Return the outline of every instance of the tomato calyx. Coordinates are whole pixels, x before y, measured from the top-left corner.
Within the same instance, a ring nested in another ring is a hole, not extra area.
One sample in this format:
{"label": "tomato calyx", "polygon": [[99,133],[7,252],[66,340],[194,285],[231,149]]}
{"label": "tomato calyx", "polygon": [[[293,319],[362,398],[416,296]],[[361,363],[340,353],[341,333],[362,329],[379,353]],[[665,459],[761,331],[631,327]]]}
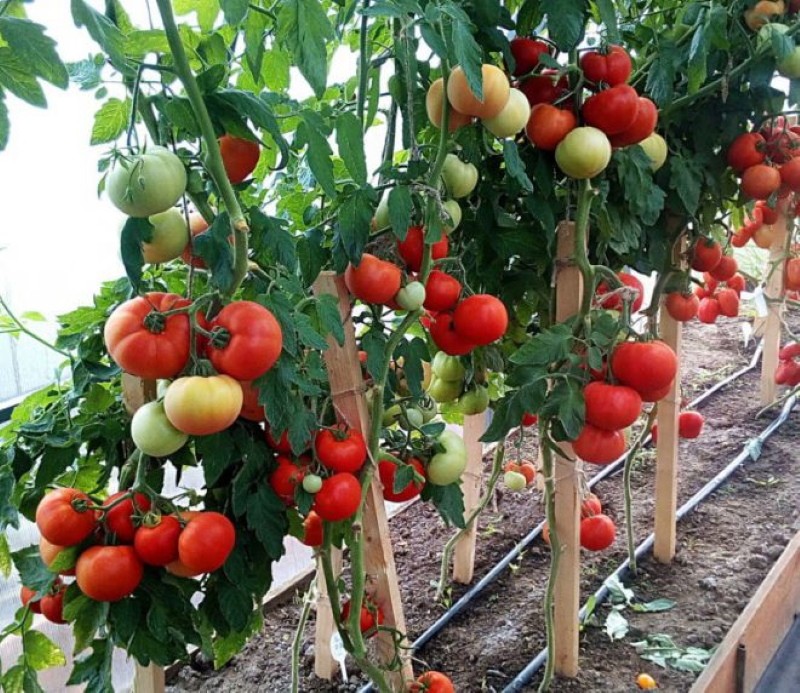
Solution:
{"label": "tomato calyx", "polygon": [[154,334],[160,334],[165,330],[167,317],[163,313],[156,310],[153,310],[145,316],[143,323],[145,328],[150,332]]}
{"label": "tomato calyx", "polygon": [[229,344],[231,337],[230,331],[225,327],[217,325],[208,333],[209,337],[209,345],[217,349],[224,349]]}

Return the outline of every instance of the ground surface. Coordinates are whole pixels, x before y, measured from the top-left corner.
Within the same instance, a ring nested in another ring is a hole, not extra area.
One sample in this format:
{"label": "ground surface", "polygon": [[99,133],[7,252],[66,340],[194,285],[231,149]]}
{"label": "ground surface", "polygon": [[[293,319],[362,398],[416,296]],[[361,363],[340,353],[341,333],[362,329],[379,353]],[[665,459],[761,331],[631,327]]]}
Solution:
{"label": "ground surface", "polygon": [[[632,691],[637,673],[650,672],[665,691],[687,691],[695,674],[661,668],[641,659],[631,644],[658,633],[668,634],[678,646],[709,648],[719,643],[794,533],[800,529],[800,457],[797,453],[800,414],[796,414],[764,447],[761,458],[736,472],[728,484],[678,525],[678,556],[668,567],[644,559],[638,577],[627,584],[642,601],[664,598],[677,602],[673,609],[658,613],[622,612],[631,624],[627,637],[612,643],[602,627],[587,627],[581,640],[581,672],[575,681],[556,681],[554,691]],[[450,673],[460,692],[501,691],[544,645],[542,602],[549,561],[548,549],[538,540],[522,558],[416,656],[429,667]],[[700,408],[707,420],[702,438],[681,444],[680,499],[681,504],[739,453],[746,441],[767,426],[768,418],[758,420],[758,369],[709,399]],[[172,677],[173,691],[290,691],[289,666],[291,642],[299,611],[296,601],[275,607],[267,614],[265,629],[224,670],[216,672],[185,667]],[[391,530],[409,633],[412,640],[446,610],[432,601],[442,547],[449,534],[431,508],[419,503],[391,521]],[[689,399],[749,361],[754,348],[741,345],[741,326],[734,320],[715,325],[690,324],[684,338],[684,394]],[[481,516],[475,574],[479,579],[543,517],[538,491],[519,494],[501,494],[495,511],[490,508]],[[621,476],[613,476],[595,487],[606,510],[620,525],[615,546],[601,554],[584,554],[582,602],[626,556]],[[638,544],[652,528],[654,458],[646,454],[633,477],[635,532]],[[303,651],[301,691],[356,691],[361,680],[351,673],[350,682],[325,683],[313,677],[313,619],[306,629]],[[522,456],[535,456],[535,440],[530,436],[522,444]],[[448,596],[453,601],[468,588],[455,585]],[[601,606],[596,615],[602,626],[610,610]],[[510,442],[507,455],[517,456],[515,441]]]}

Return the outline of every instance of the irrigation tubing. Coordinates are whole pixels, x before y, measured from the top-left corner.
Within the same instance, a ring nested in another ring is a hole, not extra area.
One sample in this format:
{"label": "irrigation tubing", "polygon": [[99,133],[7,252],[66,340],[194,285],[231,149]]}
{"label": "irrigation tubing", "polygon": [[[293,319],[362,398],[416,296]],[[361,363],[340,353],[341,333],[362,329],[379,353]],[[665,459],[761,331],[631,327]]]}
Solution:
{"label": "irrigation tubing", "polygon": [[[741,453],[677,510],[677,520],[681,520],[729,480],[731,475],[749,459],[755,461],[760,457],[764,442],[776,432],[786,421],[797,403],[796,394],[785,403],[779,416],[774,420],[756,437],[749,440],[745,445]],[[516,693],[523,690],[547,661],[547,649],[545,648],[529,663],[503,691],[503,693]],[[605,601],[609,594],[608,583],[615,578],[620,581],[629,573],[630,564],[627,558],[604,582],[579,612],[579,620],[582,621],[587,617],[588,605],[593,602],[592,610]],[[653,548],[655,534],[651,533],[635,550],[634,555],[638,561]]]}
{"label": "irrigation tubing", "polygon": [[[541,522],[536,526],[509,551],[500,561],[412,643],[410,648],[412,653],[417,651],[438,635],[453,619],[464,611],[469,605],[484,589],[498,578],[508,566],[516,560],[542,533],[545,522]],[[720,381],[686,405],[690,408],[698,405],[726,386],[754,369],[757,365],[763,350],[763,339],[759,343],[749,364]],[[623,456],[611,464],[606,466],[588,482],[588,488],[592,488],[601,481],[622,469],[627,455]],[[359,689],[359,693],[371,693],[374,689],[371,683]],[[648,443],[652,436],[648,435],[644,442]]]}

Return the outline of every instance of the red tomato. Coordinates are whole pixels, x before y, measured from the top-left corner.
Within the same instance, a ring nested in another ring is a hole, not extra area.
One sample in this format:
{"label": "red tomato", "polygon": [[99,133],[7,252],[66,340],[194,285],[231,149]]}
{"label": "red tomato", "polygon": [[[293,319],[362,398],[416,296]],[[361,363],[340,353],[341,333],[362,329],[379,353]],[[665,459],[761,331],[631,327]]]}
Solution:
{"label": "red tomato", "polygon": [[86,509],[86,504],[92,503],[88,496],[79,490],[72,488],[60,488],[46,494],[40,502],[36,511],[36,523],[41,534],[47,541],[60,547],[72,546],[78,544],[88,537],[96,528],[96,511]]}
{"label": "red tomato", "polygon": [[715,323],[721,312],[720,306],[718,300],[715,298],[707,297],[700,300],[698,311],[698,318],[700,322],[707,324],[711,324]]}
{"label": "red tomato", "polygon": [[385,304],[390,303],[401,287],[402,274],[400,268],[389,262],[381,260],[373,255],[364,252],[358,266],[349,265],[345,273],[345,283],[351,294],[363,302],[377,304]]}
{"label": "red tomato", "polygon": [[461,301],[457,306],[453,315],[453,323],[456,331],[461,338],[479,346],[490,344],[500,338],[505,334],[508,324],[508,315],[504,304],[496,297],[486,294],[476,294]]}
{"label": "red tomato", "polygon": [[425,309],[438,312],[451,310],[457,303],[462,290],[462,285],[457,279],[440,270],[434,269],[430,273],[425,286],[426,292],[426,297],[423,305]]}
{"label": "red tomato", "polygon": [[[56,545],[48,541],[42,536],[39,541],[39,549],[40,555],[45,566],[49,568],[51,564],[55,561],[58,555],[67,547]],[[73,566],[72,568],[64,570],[59,572],[60,575],[69,576],[75,576],[75,570]]]}
{"label": "red tomato", "polygon": [[704,416],[698,412],[692,411],[685,411],[680,413],[679,418],[679,437],[687,439],[695,439],[700,436],[704,423]]}
{"label": "red tomato", "polygon": [[581,517],[584,518],[591,517],[600,514],[602,511],[602,505],[600,500],[594,493],[588,492],[583,498],[581,505]]}
{"label": "red tomato", "polygon": [[53,623],[60,624],[66,623],[63,617],[63,600],[67,587],[59,582],[54,585],[55,591],[41,598],[39,602],[41,613],[46,618]]}
{"label": "red tomato", "polygon": [[759,164],[748,168],[743,172],[740,186],[744,195],[752,199],[767,199],[781,187],[781,177],[777,168],[764,164]]}
{"label": "red tomato", "polygon": [[779,213],[777,209],[769,206],[765,200],[758,200],[755,204],[755,208],[761,211],[763,223],[769,225],[773,225],[778,221]]}
{"label": "red tomato", "polygon": [[[400,255],[409,270],[416,272],[420,270],[422,262],[425,242],[423,226],[411,226],[408,230],[405,240],[401,241],[397,241],[397,248]],[[431,249],[431,255],[433,260],[441,259],[447,256],[449,249],[449,242],[447,236],[443,236],[438,242],[432,244]]]}
{"label": "red tomato", "polygon": [[800,356],[800,343],[790,343],[780,348],[779,354],[779,360],[790,360]]}
{"label": "red tomato", "polygon": [[794,158],[780,166],[779,173],[781,178],[782,186],[794,192],[800,192],[800,158]]}
{"label": "red tomato", "polygon": [[124,302],[113,311],[104,328],[104,340],[110,356],[125,372],[150,380],[172,378],[182,371],[188,362],[190,347],[189,340],[190,331],[189,318],[186,313],[180,313],[164,318],[162,312],[188,306],[191,302],[177,295],[154,292]]}
{"label": "red tomato", "polygon": [[800,258],[791,258],[786,261],[784,273],[784,277],[785,287],[787,290],[794,291],[800,290]]}
{"label": "red tomato", "polygon": [[265,416],[264,407],[258,402],[259,396],[259,390],[253,385],[252,381],[240,381],[243,397],[242,409],[239,415],[245,419],[256,422],[265,421]]}
{"label": "red tomato", "polygon": [[766,155],[773,163],[782,164],[789,161],[800,152],[800,137],[797,133],[785,128],[784,125],[778,125],[771,129],[762,129],[766,142]]}
{"label": "red tomato", "polygon": [[523,460],[519,462],[510,461],[504,467],[505,472],[513,471],[523,475],[525,478],[526,486],[530,486],[535,479],[537,471],[535,465],[529,461]]}
{"label": "red tomato", "polygon": [[294,505],[295,491],[297,486],[301,484],[307,470],[304,466],[299,466],[289,458],[280,455],[277,457],[278,467],[269,474],[269,483],[274,492],[288,505]]}
{"label": "red tomato", "polygon": [[257,142],[252,141],[226,134],[218,140],[224,167],[231,183],[237,184],[245,180],[256,168],[260,154],[260,148]]}
{"label": "red tomato", "polygon": [[672,381],[669,384],[661,388],[655,390],[642,392],[640,394],[644,403],[650,403],[659,401],[668,395],[672,388]]}
{"label": "red tomato", "polygon": [[323,541],[323,526],[322,521],[317,513],[311,510],[306,517],[303,522],[304,533],[301,542],[306,545],[312,547],[318,547],[322,545]]}
{"label": "red tomato", "polygon": [[[367,597],[362,602],[359,626],[362,634],[366,634],[370,637],[377,633],[377,626],[382,625],[385,619],[383,612],[372,600]],[[342,606],[341,611],[341,618],[343,622],[347,621],[350,614],[351,600],[347,600]]]}
{"label": "red tomato", "polygon": [[631,126],[621,133],[609,137],[612,146],[616,148],[623,147],[640,143],[648,137],[654,132],[658,119],[658,110],[654,103],[649,99],[645,97],[639,97],[639,102],[636,116]]}
{"label": "red tomato", "polygon": [[715,279],[719,281],[726,281],[734,276],[738,270],[738,263],[734,257],[729,255],[723,255],[720,260],[720,262],[708,273]]}
{"label": "red tomato", "polygon": [[699,238],[692,249],[691,264],[692,269],[702,272],[710,271],[715,268],[722,258],[722,249],[719,243],[709,239]]}
{"label": "red tomato", "polygon": [[623,132],[632,126],[636,118],[639,106],[639,98],[636,90],[625,84],[620,84],[593,95],[584,102],[582,109],[582,114],[586,124],[598,128],[607,135],[615,135]]}
{"label": "red tomato", "polygon": [[539,59],[540,55],[550,55],[551,49],[550,45],[546,42],[524,37],[516,37],[510,41],[510,49],[515,61],[515,67],[512,74],[516,77],[530,73],[539,63]]}
{"label": "red tomato", "polygon": [[614,376],[621,384],[631,387],[641,393],[657,391],[668,386],[674,379],[677,372],[677,358],[674,351],[665,343],[658,340],[647,342],[624,342],[615,349],[611,356],[611,369]]}
{"label": "red tomato", "polygon": [[[104,513],[104,523],[107,533],[114,535],[119,543],[132,544],[136,530],[134,523],[135,516],[149,510],[151,506],[150,498],[143,494],[137,492],[134,498],[128,498],[120,502]],[[104,506],[109,506],[130,492],[122,491],[111,495],[104,501]]]}
{"label": "red tomato", "polygon": [[[644,287],[642,283],[638,278],[631,274],[620,271],[617,275],[623,285],[634,289],[637,293],[634,299],[630,311],[635,312],[641,308],[644,298]],[[621,310],[623,305],[622,298],[618,293],[598,301],[598,305],[602,308],[610,310]],[[609,287],[604,280],[598,284],[596,291],[596,296],[603,296],[609,292]]]}
{"label": "red tomato", "polygon": [[612,86],[624,84],[628,81],[632,71],[632,64],[630,56],[622,46],[613,45],[608,47],[606,51],[591,51],[584,53],[580,60],[580,66],[584,73],[586,80],[597,85],[602,83]]}
{"label": "red tomato", "polygon": [[524,80],[520,83],[519,88],[526,96],[531,106],[541,103],[547,103],[552,104],[564,96],[569,92],[569,83],[565,75],[558,77],[558,72],[551,69],[543,70],[541,75],[528,78]]}
{"label": "red tomato", "polygon": [[167,572],[175,576],[189,578],[198,576],[202,574],[202,572],[193,570],[182,564],[180,560],[175,560],[165,567]]}
{"label": "red tomato", "polygon": [[449,355],[455,356],[467,354],[474,349],[476,345],[466,340],[461,334],[456,331],[454,323],[454,314],[451,312],[441,312],[431,319],[431,323],[429,329],[430,335],[437,347]]}
{"label": "red tomato", "polygon": [[667,311],[672,318],[679,322],[687,322],[694,318],[697,314],[700,301],[696,295],[692,294],[684,294],[680,292],[671,292],[666,297],[664,305]]}
{"label": "red tomato", "polygon": [[587,423],[604,430],[613,431],[625,428],[633,424],[638,418],[641,411],[642,401],[638,392],[632,388],[621,385],[614,385],[596,381],[588,384],[583,391],[586,408],[585,418]]}
{"label": "red tomato", "polygon": [[404,502],[416,497],[420,494],[425,484],[425,469],[421,462],[416,458],[412,458],[407,461],[406,465],[410,465],[415,469],[416,473],[423,477],[423,481],[418,481],[412,480],[399,492],[394,492],[394,480],[398,467],[394,462],[383,459],[379,461],[378,469],[380,478],[383,486],[383,495],[384,499],[392,502]]}
{"label": "red tomato", "polygon": [[625,438],[621,431],[609,431],[597,428],[587,423],[583,428],[578,436],[572,443],[575,454],[581,459],[587,462],[602,465],[608,464],[617,460],[624,454],[626,446]]}
{"label": "red tomato", "polygon": [[525,413],[522,418],[521,425],[525,427],[534,425],[538,423],[538,414]]}
{"label": "red tomato", "polygon": [[335,431],[328,429],[322,429],[316,432],[314,446],[317,457],[321,464],[327,468],[337,472],[347,472],[354,473],[360,470],[367,458],[367,446],[361,433],[352,429],[346,429]]}
{"label": "red tomato", "polygon": [[84,551],[79,557],[76,566],[76,578],[79,589],[88,597],[98,602],[116,602],[133,593],[143,578],[143,566],[132,546],[92,546]]}
{"label": "red tomato", "polygon": [[580,529],[580,542],[582,547],[591,551],[601,551],[611,546],[616,538],[616,528],[614,522],[607,515],[599,514],[594,516],[581,520]]}
{"label": "red tomato", "polygon": [[455,688],[451,680],[443,673],[436,671],[429,671],[422,674],[415,683],[411,685],[409,689],[410,693],[455,693]]}
{"label": "red tomato", "polygon": [[252,301],[236,301],[224,307],[211,322],[209,329],[212,334],[207,347],[207,354],[212,364],[218,372],[242,381],[252,380],[261,376],[272,367],[280,355],[282,347],[282,333],[280,325],[271,312],[259,304]]}
{"label": "red tomato", "polygon": [[346,472],[341,472],[333,475],[323,481],[322,489],[315,495],[313,509],[323,520],[334,522],[350,518],[357,512],[361,499],[361,487],[358,479],[353,474]]}
{"label": "red tomato", "polygon": [[745,133],[738,136],[729,147],[727,154],[727,162],[737,173],[741,173],[748,168],[763,163],[766,157],[766,142],[763,136],[758,133]]}
{"label": "red tomato", "polygon": [[742,275],[737,273],[726,281],[728,287],[734,290],[738,293],[740,293],[746,289],[746,281]]}
{"label": "red tomato", "polygon": [[800,364],[794,361],[781,361],[776,369],[774,377],[776,384],[781,384],[793,387],[800,384]]}
{"label": "red tomato", "polygon": [[726,317],[737,317],[739,314],[739,302],[740,304],[738,293],[733,289],[727,288],[719,291],[717,295],[717,301],[719,305],[720,313]]}
{"label": "red tomato", "polygon": [[236,534],[234,525],[228,518],[217,512],[202,512],[189,521],[179,536],[178,545],[179,562],[189,569],[201,573],[212,572],[222,567],[235,546]]}
{"label": "red tomato", "polygon": [[533,145],[544,151],[554,151],[559,143],[573,130],[577,127],[577,120],[573,111],[557,107],[547,103],[541,103],[533,106],[525,131],[528,138]]}
{"label": "red tomato", "polygon": [[134,539],[134,548],[141,561],[146,564],[156,566],[165,566],[178,558],[178,540],[182,530],[181,524],[175,516],[167,515],[161,517],[159,523],[153,526],[141,526],[136,533]]}
{"label": "red tomato", "polygon": [[22,606],[29,606],[32,613],[39,614],[41,613],[41,598],[36,598],[37,592],[23,585],[20,589],[20,599]]}

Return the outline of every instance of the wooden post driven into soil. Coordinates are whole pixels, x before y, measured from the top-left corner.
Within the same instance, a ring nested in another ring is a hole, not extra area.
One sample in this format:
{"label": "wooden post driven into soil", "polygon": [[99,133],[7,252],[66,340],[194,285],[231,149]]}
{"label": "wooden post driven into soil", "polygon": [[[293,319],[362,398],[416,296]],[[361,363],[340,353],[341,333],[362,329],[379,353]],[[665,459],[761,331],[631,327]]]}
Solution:
{"label": "wooden post driven into soil", "polygon": [[765,323],[762,362],[761,385],[761,405],[768,405],[775,400],[777,388],[774,378],[775,371],[778,364],[778,352],[780,348],[781,324],[783,304],[778,302],[783,295],[784,269],[784,261],[787,227],[787,216],[782,210],[774,227],[776,231],[775,237],[770,250],[767,272],[769,277],[765,288],[765,298],[776,300],[767,304],[768,312]]}
{"label": "wooden post driven into soil", "polygon": [[[682,338],[682,323],[675,320],[664,307],[664,300],[662,296],[660,308],[660,332],[662,340],[673,349],[678,358],[678,367],[675,378],[668,394],[658,404],[657,424],[658,428],[657,459],[655,482],[654,557],[662,563],[670,563],[674,557],[676,549],[677,499],[677,482],[679,459],[678,427],[681,401],[681,382],[680,357]],[[676,267],[686,270],[686,261],[679,258],[684,255],[686,248],[686,236],[677,247]]]}
{"label": "wooden post driven into soil", "polygon": [[[315,295],[330,294],[338,297],[341,316],[344,324],[345,343],[340,347],[331,336],[328,341],[329,347],[324,354],[334,405],[338,418],[352,428],[367,433],[369,425],[365,394],[351,314],[351,300],[342,278],[331,272],[322,272],[313,286]],[[376,474],[368,494],[363,516],[363,527],[365,546],[365,563],[368,577],[366,589],[385,614],[385,626],[405,633],[406,629],[384,501],[380,481]],[[390,677],[392,686],[398,690],[404,690],[406,681],[414,679],[410,656],[406,654],[400,671]],[[395,658],[395,648],[391,633],[381,632],[378,636],[378,654],[385,663]],[[329,642],[332,629],[332,619],[320,623],[318,614],[317,627],[317,643],[326,638]],[[330,651],[315,650],[316,657],[325,656],[330,657]],[[327,627],[331,632],[320,632],[320,627]]]}
{"label": "wooden post driven into soil", "polygon": [[[157,396],[157,385],[155,380],[144,380],[123,372],[122,379],[123,402],[127,411],[132,414],[147,402],[155,400]],[[135,667],[134,682],[133,688],[136,693],[163,693],[165,689],[165,672],[163,668],[152,664],[146,667],[137,663]]]}
{"label": "wooden post driven into soil", "polygon": [[[461,486],[464,496],[464,515],[467,519],[479,504],[483,469],[483,446],[480,439],[486,429],[486,412],[479,414],[464,416],[463,435],[467,451],[467,466],[462,478]],[[463,584],[469,584],[473,578],[478,523],[476,519],[456,544],[454,552],[453,581]]]}
{"label": "wooden post driven into soil", "polygon": [[[556,674],[574,678],[578,674],[580,587],[580,545],[579,536],[580,514],[580,499],[578,479],[581,464],[579,460],[573,463],[557,454],[554,465],[556,530],[562,548],[558,576],[554,593],[554,625],[555,637],[553,654]],[[556,281],[556,321],[562,322],[579,312],[584,289],[583,278],[577,266],[572,262],[575,250],[575,226],[573,222],[560,222],[557,232]],[[572,446],[563,442],[560,446],[566,456],[574,457]]]}

